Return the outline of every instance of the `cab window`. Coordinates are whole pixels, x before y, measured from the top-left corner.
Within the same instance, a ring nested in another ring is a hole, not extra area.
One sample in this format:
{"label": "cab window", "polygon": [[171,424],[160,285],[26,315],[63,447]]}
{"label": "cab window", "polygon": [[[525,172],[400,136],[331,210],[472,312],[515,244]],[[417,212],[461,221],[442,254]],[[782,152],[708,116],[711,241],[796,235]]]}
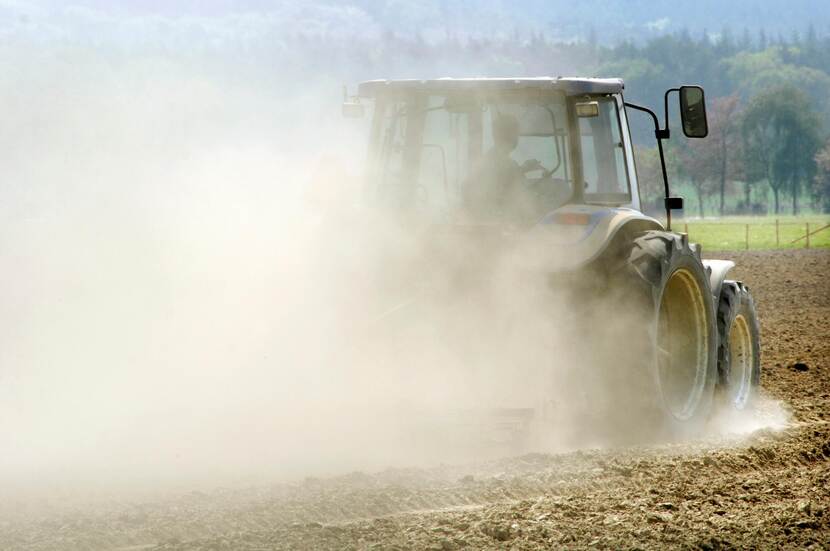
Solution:
{"label": "cab window", "polygon": [[587,203],[622,204],[630,201],[630,188],[626,166],[625,153],[616,102],[611,98],[600,98],[598,102],[598,116],[579,118],[580,143],[582,152],[584,187],[584,198]]}

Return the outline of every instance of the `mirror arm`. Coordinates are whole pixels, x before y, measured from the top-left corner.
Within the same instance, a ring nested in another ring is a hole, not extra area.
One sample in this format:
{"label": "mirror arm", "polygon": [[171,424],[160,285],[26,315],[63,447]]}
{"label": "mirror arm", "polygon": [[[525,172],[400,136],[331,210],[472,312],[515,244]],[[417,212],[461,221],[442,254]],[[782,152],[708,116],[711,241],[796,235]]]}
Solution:
{"label": "mirror arm", "polygon": [[[661,129],[657,115],[649,108],[627,102],[624,102],[625,107],[644,112],[650,115],[653,121],[655,130],[655,136],[657,140],[658,149],[660,160],[665,193],[664,202],[666,210],[667,223],[666,227],[669,232],[671,229],[671,211],[669,204],[670,193],[664,154],[662,143],[663,139],[667,139],[669,134],[667,129]],[[669,95],[667,91],[666,97]],[[666,103],[666,111],[668,109]]]}
{"label": "mirror arm", "polygon": [[664,97],[664,128],[660,131],[663,136],[663,139],[670,139],[669,116],[669,112],[668,99],[670,92],[680,92],[680,88],[670,88],[665,92]]}

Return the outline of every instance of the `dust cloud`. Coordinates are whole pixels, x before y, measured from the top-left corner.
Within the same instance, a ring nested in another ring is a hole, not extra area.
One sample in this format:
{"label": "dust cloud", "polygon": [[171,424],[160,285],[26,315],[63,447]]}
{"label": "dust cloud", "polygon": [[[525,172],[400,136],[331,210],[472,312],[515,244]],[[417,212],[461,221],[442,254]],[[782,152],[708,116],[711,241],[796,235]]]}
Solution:
{"label": "dust cloud", "polygon": [[[563,449],[589,420],[562,403],[582,403],[571,379],[590,369],[590,359],[573,345],[587,329],[575,326],[565,298],[551,295],[542,276],[529,276],[530,252],[495,250],[464,256],[462,247],[424,254],[439,239],[428,232],[414,233],[398,221],[378,219],[359,204],[365,128],[339,118],[340,82],[320,77],[286,87],[284,81],[306,75],[262,75],[260,67],[156,55],[108,59],[92,49],[45,54],[37,63],[16,63],[16,79],[5,79],[1,101],[7,108],[0,137],[3,150],[0,249],[3,268],[0,289],[0,480],[7,491],[64,488],[141,491],[241,484],[338,472],[479,458],[495,452]],[[503,434],[493,434],[478,415],[495,408],[534,408],[555,418],[565,434],[512,447],[512,427],[529,421],[514,409]],[[401,288],[394,270],[423,274],[419,285]],[[623,326],[629,321],[619,312],[604,312]]]}
{"label": "dust cloud", "polygon": [[295,439],[287,443],[272,429],[282,419],[307,417],[308,410],[281,410],[291,395],[314,384],[291,356],[312,342],[285,347],[295,327],[310,325],[291,270],[304,254],[309,226],[302,189],[326,148],[338,144],[338,85],[317,83],[303,95],[282,96],[274,78],[257,77],[252,71],[217,64],[204,66],[174,56],[107,59],[98,51],[58,50],[40,59],[9,60],[17,78],[3,80],[3,199],[0,203],[0,248],[3,261],[0,360],[0,474],[14,483],[87,480],[126,484],[235,476],[251,465],[281,470],[280,450],[303,445]]}
{"label": "dust cloud", "polygon": [[[70,486],[133,489],[229,484],[480,456],[485,449],[459,446],[458,435],[480,426],[473,412],[498,407],[533,407],[546,398],[552,363],[569,361],[567,348],[542,335],[559,334],[555,304],[538,302],[543,281],[519,280],[508,256],[489,258],[487,285],[474,300],[443,288],[444,297],[423,298],[422,288],[388,289],[390,270],[419,270],[440,285],[472,258],[439,269],[424,264],[423,249],[437,237],[411,233],[395,220],[378,220],[359,204],[365,128],[339,118],[340,84],[324,79],[308,80],[287,95],[279,78],[259,75],[255,68],[203,63],[168,55],[105,59],[98,51],[81,49],[43,56],[38,64],[19,64],[17,80],[4,82],[3,104],[11,106],[2,131],[4,188],[0,250],[3,259],[0,408],[0,474],[6,488]],[[456,302],[439,323],[432,310],[447,297]],[[459,255],[444,249],[445,259]]]}
{"label": "dust cloud", "polygon": [[759,395],[751,407],[741,411],[725,408],[721,408],[715,411],[708,424],[707,435],[717,437],[721,436],[730,437],[739,437],[763,430],[779,431],[788,428],[792,421],[792,415],[782,402],[765,395]]}

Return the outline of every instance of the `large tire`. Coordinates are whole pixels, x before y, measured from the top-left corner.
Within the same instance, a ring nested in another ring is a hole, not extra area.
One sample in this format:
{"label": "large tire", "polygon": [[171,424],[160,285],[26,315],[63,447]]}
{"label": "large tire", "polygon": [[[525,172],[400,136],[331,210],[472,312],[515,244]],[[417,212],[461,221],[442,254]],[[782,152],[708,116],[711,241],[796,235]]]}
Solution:
{"label": "large tire", "polygon": [[725,406],[738,410],[750,408],[756,397],[760,381],[760,330],[754,301],[748,287],[741,282],[724,281],[718,302],[717,321],[719,338],[718,359],[718,396]]}
{"label": "large tire", "polygon": [[624,300],[640,312],[629,330],[632,338],[627,348],[633,354],[639,355],[631,369],[640,379],[640,398],[650,426],[660,438],[683,436],[699,432],[708,419],[711,411],[717,377],[717,335],[715,311],[707,272],[701,261],[699,245],[690,245],[685,236],[663,231],[648,231],[635,238],[627,258],[626,272],[630,285],[625,286],[629,296]]}

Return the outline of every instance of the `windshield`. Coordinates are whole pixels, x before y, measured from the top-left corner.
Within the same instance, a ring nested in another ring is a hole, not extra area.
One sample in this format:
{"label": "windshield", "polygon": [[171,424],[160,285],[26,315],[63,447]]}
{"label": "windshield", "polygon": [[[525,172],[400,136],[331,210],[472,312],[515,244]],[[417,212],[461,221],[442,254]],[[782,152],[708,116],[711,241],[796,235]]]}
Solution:
{"label": "windshield", "polygon": [[565,96],[551,93],[547,95],[504,95],[473,98],[446,94],[414,95],[395,101],[380,102],[378,106],[380,117],[376,128],[378,143],[376,172],[379,198],[391,205],[416,208],[432,216],[452,220],[490,221],[494,220],[533,221],[567,201],[573,193],[572,170],[569,163],[569,142]]}

